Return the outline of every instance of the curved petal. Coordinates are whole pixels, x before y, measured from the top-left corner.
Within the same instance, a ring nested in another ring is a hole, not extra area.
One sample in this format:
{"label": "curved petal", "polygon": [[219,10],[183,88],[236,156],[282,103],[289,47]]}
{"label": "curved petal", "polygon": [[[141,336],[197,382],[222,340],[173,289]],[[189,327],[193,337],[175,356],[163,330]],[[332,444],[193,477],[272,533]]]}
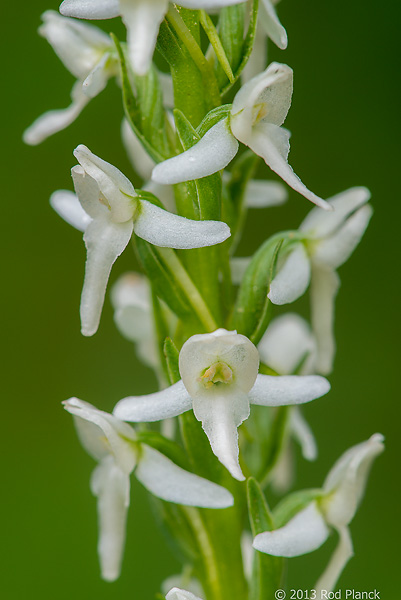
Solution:
{"label": "curved petal", "polygon": [[127,421],[136,422],[150,422],[162,420],[171,417],[175,417],[192,408],[192,401],[181,380],[165,390],[142,396],[135,396],[127,397],[119,401],[114,408],[113,413],[117,418]]}
{"label": "curved petal", "polygon": [[332,210],[330,204],[316,195],[308,189],[294,172],[287,160],[290,147],[289,140],[290,135],[287,130],[274,124],[261,122],[253,127],[251,135],[242,141],[248,146],[258,155],[264,159],[265,163],[287,183],[290,187],[321,208],[328,210]]}
{"label": "curved petal", "polygon": [[336,347],[334,335],[334,311],[335,299],[340,283],[339,277],[334,270],[321,266],[313,265],[312,272],[312,277],[310,289],[311,321],[313,331],[317,344],[317,349],[316,371],[323,374],[329,374],[332,370]]}
{"label": "curved petal", "polygon": [[97,63],[87,76],[82,85],[84,94],[91,98],[93,98],[101,92],[106,86],[109,78],[108,65],[110,58],[110,53],[105,52],[102,57]]}
{"label": "curved petal", "polygon": [[310,262],[303,243],[298,243],[288,256],[283,265],[278,271],[271,283],[268,297],[273,304],[281,305],[293,302],[305,293],[310,281],[311,271]]}
{"label": "curved petal", "polygon": [[316,208],[312,209],[301,224],[299,230],[307,233],[310,239],[316,239],[328,236],[335,232],[350,215],[356,210],[368,202],[371,196],[370,191],[365,187],[353,187],[330,198],[328,201],[334,210],[331,212],[324,212]]}
{"label": "curved petal", "polygon": [[256,382],[249,394],[250,403],[265,406],[280,406],[306,403],[318,398],[328,393],[330,389],[330,383],[323,377],[314,375],[310,376],[271,376],[260,374],[257,377]]}
{"label": "curved petal", "polygon": [[181,249],[197,248],[219,244],[226,240],[231,235],[229,227],[225,223],[218,221],[197,221],[188,219],[171,213],[154,205],[147,201],[141,199],[139,214],[134,219],[134,231],[136,235],[157,246]]}
{"label": "curved petal", "polygon": [[123,21],[127,29],[127,40],[129,51],[129,55],[134,72],[139,75],[145,75],[150,68],[160,25],[168,9],[168,0],[137,0],[133,3],[132,0],[119,0],[120,8]]}
{"label": "curved petal", "polygon": [[365,205],[352,215],[335,234],[320,241],[316,246],[313,258],[314,262],[336,269],[347,261],[359,243],[368,225],[374,210],[370,205]]}
{"label": "curved petal", "polygon": [[220,121],[210,129],[207,132],[193,147],[186,151],[157,165],[153,170],[152,175],[152,179],[159,183],[170,184],[174,184],[190,180],[198,179],[215,173],[224,168],[229,164],[236,154],[238,150],[238,142],[232,134],[229,127],[228,118]]}
{"label": "curved petal", "polygon": [[316,460],[318,454],[316,440],[314,435],[309,425],[298,407],[294,407],[291,411],[290,418],[290,426],[293,437],[297,440],[301,447],[303,457],[308,461],[312,461]]}
{"label": "curved petal", "polygon": [[129,478],[114,462],[113,458],[109,456],[102,461],[96,468],[91,476],[91,491],[98,499],[98,525],[99,529],[98,550],[102,578],[108,581],[115,581],[120,574],[125,543],[127,512],[129,504],[130,485]]}
{"label": "curved petal", "polygon": [[109,213],[108,209],[100,200],[101,194],[97,182],[85,172],[79,164],[71,169],[71,173],[74,185],[74,188],[83,210],[93,219],[99,217],[103,217]]}
{"label": "curved petal", "polygon": [[218,485],[181,468],[165,456],[156,450],[142,443],[141,450],[141,457],[134,475],[154,495],[164,500],[189,506],[194,506],[208,508],[224,508],[234,505],[234,498],[229,491]]}
{"label": "curved petal", "polygon": [[287,33],[280,21],[278,17],[274,6],[271,0],[262,0],[260,15],[261,24],[269,38],[277,45],[277,47],[283,50],[287,48],[288,42]]}
{"label": "curved petal", "polygon": [[146,182],[151,176],[152,170],[155,164],[152,158],[148,154],[133,131],[126,118],[122,122],[121,132],[123,143],[131,163],[137,174]]}
{"label": "curved petal", "polygon": [[264,532],[256,536],[253,543],[253,547],[257,550],[274,556],[293,557],[309,553],[317,549],[325,542],[329,535],[329,530],[315,502],[313,502],[300,512],[283,527],[277,530]]}
{"label": "curved petal", "polygon": [[80,309],[81,321],[81,331],[84,336],[92,336],[98,328],[108,280],[112,266],[117,258],[123,251],[129,242],[132,234],[133,222],[115,224],[106,217],[98,217],[90,223],[85,232],[84,239],[87,250],[87,255],[84,284],[82,292]]}
{"label": "curved petal", "polygon": [[55,212],[68,223],[80,231],[84,232],[87,227],[92,220],[82,207],[77,196],[73,192],[65,190],[58,190],[51,195],[50,199],[50,203]]}
{"label": "curved petal", "polygon": [[229,471],[233,477],[240,481],[245,479],[238,462],[239,453],[237,428],[249,415],[249,402],[246,395],[238,392],[236,394],[226,395],[211,394],[207,396],[196,397],[193,401],[193,407],[195,416],[202,424],[202,426],[209,440],[212,450],[219,460]]}
{"label": "curved petal", "polygon": [[354,553],[350,533],[347,527],[343,527],[337,530],[340,537],[339,542],[324,572],[314,587],[317,593],[317,598],[321,597],[321,591],[325,590],[327,594],[334,590],[336,584],[344,568]]}
{"label": "curved petal", "polygon": [[94,20],[114,18],[120,14],[119,0],[64,0],[60,6],[59,10],[62,15],[69,17]]}
{"label": "curved petal", "polygon": [[289,197],[286,189],[283,185],[276,181],[254,180],[250,180],[246,188],[245,195],[245,205],[249,208],[260,208],[283,205]]}
{"label": "curved petal", "polygon": [[168,592],[166,596],[166,600],[200,600],[202,599],[188,591],[175,587]]}
{"label": "curved petal", "polygon": [[23,140],[27,145],[37,145],[52,135],[68,127],[80,114],[83,109],[88,103],[90,99],[82,93],[82,83],[78,80],[74,85],[71,94],[72,102],[68,108],[48,111],[35,120],[33,124],[24,131]]}

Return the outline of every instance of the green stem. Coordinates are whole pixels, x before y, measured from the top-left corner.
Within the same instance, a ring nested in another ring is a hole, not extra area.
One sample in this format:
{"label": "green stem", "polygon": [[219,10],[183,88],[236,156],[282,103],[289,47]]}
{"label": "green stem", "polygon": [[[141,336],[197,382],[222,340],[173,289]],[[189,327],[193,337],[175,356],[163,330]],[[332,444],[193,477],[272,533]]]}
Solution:
{"label": "green stem", "polygon": [[200,17],[200,21],[203,28],[207,36],[219,62],[230,82],[233,83],[234,81],[234,75],[232,71],[231,66],[228,59],[216,29],[212,20],[208,14],[203,10],[199,10]]}

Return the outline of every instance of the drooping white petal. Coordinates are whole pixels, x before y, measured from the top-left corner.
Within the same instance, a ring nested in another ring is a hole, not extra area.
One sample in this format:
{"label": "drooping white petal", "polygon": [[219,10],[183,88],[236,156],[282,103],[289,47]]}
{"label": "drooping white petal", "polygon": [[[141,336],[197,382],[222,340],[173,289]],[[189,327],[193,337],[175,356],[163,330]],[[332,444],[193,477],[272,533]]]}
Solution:
{"label": "drooping white petal", "polygon": [[260,18],[261,24],[269,38],[281,49],[286,49],[288,44],[287,32],[281,23],[278,17],[274,6],[271,0],[262,0],[260,7]]}
{"label": "drooping white petal", "polygon": [[338,528],[348,524],[352,519],[363,497],[370,469],[375,458],[384,451],[384,437],[380,434],[375,434],[366,441],[354,446],[344,453],[329,472],[323,487],[327,497],[322,505],[327,522]]}
{"label": "drooping white petal", "polygon": [[262,361],[271,367],[281,375],[293,374],[303,360],[304,361],[301,374],[304,375],[313,373],[313,365],[316,358],[316,344],[309,326],[307,322],[301,317],[294,313],[287,313],[276,318],[270,323],[258,346],[259,353]]}
{"label": "drooping white petal", "polygon": [[281,305],[293,302],[305,293],[310,281],[311,271],[310,262],[303,244],[299,242],[290,253],[281,267],[279,263],[278,271],[271,283],[268,297],[273,304]]}
{"label": "drooping white petal", "polygon": [[114,309],[114,319],[118,329],[122,335],[131,341],[138,342],[151,338],[153,328],[151,316],[151,304],[149,284],[146,278],[136,273],[126,273],[118,279],[111,290],[111,298]]}
{"label": "drooping white petal", "polygon": [[128,123],[127,119],[122,120],[121,134],[124,145],[129,158],[134,169],[143,180],[147,181],[151,176],[152,170],[155,164],[152,158],[148,154]]}
{"label": "drooping white petal", "polygon": [[317,344],[317,348],[316,371],[323,374],[329,374],[332,370],[336,347],[334,335],[334,311],[335,299],[340,283],[337,273],[332,269],[321,266],[313,265],[312,272],[312,277],[310,289],[311,321],[313,331]]}
{"label": "drooping white petal", "polygon": [[202,424],[202,426],[209,440],[212,450],[219,460],[229,471],[233,477],[240,481],[245,479],[238,462],[239,453],[238,440],[238,433],[237,429],[242,422],[248,418],[250,412],[248,399],[247,395],[240,392],[233,394],[220,394],[218,388],[208,390],[209,394],[200,396],[193,399],[193,408],[195,416]]}
{"label": "drooping white petal", "polygon": [[86,228],[92,220],[82,207],[77,196],[73,192],[65,190],[58,190],[51,195],[50,199],[50,203],[52,207],[57,213],[60,216],[68,223],[80,231],[84,232]]}
{"label": "drooping white petal", "polygon": [[168,0],[137,0],[133,3],[132,0],[119,0],[120,9],[123,20],[127,28],[127,39],[129,55],[134,72],[140,75],[145,75],[148,71],[151,65],[154,50],[160,25],[168,9]]}
{"label": "drooping white petal", "polygon": [[108,64],[110,60],[110,53],[104,53],[100,60],[96,64],[90,72],[83,82],[82,86],[84,94],[91,98],[93,98],[101,92],[105,88],[109,78],[108,68]]}
{"label": "drooping white petal", "polygon": [[151,422],[177,416],[192,408],[192,401],[181,380],[173,385],[166,389],[155,393],[142,396],[136,396],[127,397],[119,401],[114,408],[113,413],[116,417],[122,420],[134,422]]}
{"label": "drooping white petal", "polygon": [[156,206],[145,200],[140,200],[140,209],[134,219],[134,230],[136,235],[157,246],[181,249],[188,249],[209,246],[221,243],[231,235],[229,227],[225,223],[218,221],[197,221],[188,219],[171,213]]}
{"label": "drooping white petal", "polygon": [[318,452],[317,451],[317,446],[315,437],[310,427],[299,408],[295,406],[291,411],[290,416],[290,427],[293,437],[297,440],[301,447],[303,457],[308,461],[312,461],[316,460]]}
{"label": "drooping white petal", "polygon": [[339,542],[325,570],[314,587],[317,594],[317,598],[321,597],[323,589],[328,593],[333,591],[340,576],[344,568],[353,554],[353,547],[350,533],[347,527],[338,528],[338,532],[340,537]]}
{"label": "drooping white petal", "polygon": [[265,163],[287,183],[293,189],[318,206],[326,210],[332,210],[330,204],[312,192],[304,185],[299,177],[294,172],[292,168],[288,163],[288,156],[290,148],[289,140],[290,134],[285,128],[266,122],[260,122],[252,128],[251,134],[245,138],[240,140],[258,155],[264,159]]}
{"label": "drooping white petal", "polygon": [[281,528],[273,531],[269,531],[258,534],[254,539],[253,546],[256,550],[275,556],[292,557],[303,555],[313,551],[320,547],[326,540],[329,535],[329,530],[315,502],[313,502],[301,511],[286,524]]}
{"label": "drooping white petal", "polygon": [[77,165],[71,169],[71,173],[76,194],[83,210],[88,214],[91,219],[95,219],[99,217],[105,217],[110,213],[106,205],[100,200],[101,196],[98,184],[91,176],[87,174],[81,166]]}
{"label": "drooping white petal", "polygon": [[130,181],[115,167],[92,153],[88,148],[83,145],[79,145],[74,151],[74,155],[83,168],[96,182],[110,209],[113,221],[117,223],[122,223],[132,218],[136,205],[133,198],[136,194],[135,190]]}
{"label": "drooping white petal", "polygon": [[231,133],[228,122],[228,118],[220,121],[209,130],[193,147],[179,155],[160,163],[153,169],[152,178],[155,182],[166,184],[174,184],[190,180],[198,179],[213,174],[224,168],[229,164],[236,154],[238,150],[238,142]]}
{"label": "drooping white petal", "polygon": [[359,243],[369,223],[373,210],[370,205],[365,205],[350,217],[334,235],[323,239],[317,243],[313,257],[314,262],[320,264],[336,269],[347,261]]}
{"label": "drooping white petal", "polygon": [[108,454],[112,454],[115,462],[125,473],[129,474],[135,466],[137,461],[137,457],[135,449],[128,440],[135,441],[136,437],[134,431],[128,424],[121,421],[114,416],[103,411],[99,410],[92,405],[77,398],[71,398],[63,403],[66,410],[75,417],[75,422],[79,438],[81,443],[87,452],[96,460],[101,460]]}
{"label": "drooping white petal", "polygon": [[297,404],[301,404],[309,402],[326,394],[330,389],[330,384],[324,377],[316,376],[271,376],[258,374],[255,384],[249,394],[250,403],[265,406],[279,406]]}
{"label": "drooping white petal", "polygon": [[175,587],[168,592],[166,596],[166,600],[200,600],[202,599],[188,591]]}
{"label": "drooping white petal", "polygon": [[84,239],[87,250],[87,255],[84,284],[82,292],[80,310],[82,335],[90,336],[97,332],[98,328],[108,280],[112,266],[117,258],[123,251],[129,242],[133,231],[133,225],[132,221],[125,223],[113,223],[107,215],[98,217],[88,225],[84,235]]}
{"label": "drooping white petal", "polygon": [[141,450],[141,456],[135,474],[137,478],[151,493],[164,500],[185,505],[209,508],[225,508],[233,505],[234,499],[229,491],[218,485],[182,469],[165,456],[156,450],[142,443]]}
{"label": "drooping white petal", "polygon": [[108,581],[114,581],[119,577],[125,543],[127,512],[129,504],[130,483],[129,476],[116,465],[112,457],[108,455],[95,469],[91,478],[91,491],[98,499],[98,524],[99,528],[98,551],[100,561],[102,578]]}
{"label": "drooping white petal", "polygon": [[24,131],[23,140],[27,145],[37,145],[52,135],[66,128],[73,123],[90,100],[82,91],[82,83],[78,81],[74,84],[71,94],[72,102],[68,108],[48,111],[35,120],[33,124]]}
{"label": "drooping white petal", "polygon": [[301,224],[299,230],[307,233],[310,239],[316,239],[325,237],[335,232],[350,215],[356,210],[368,202],[371,196],[370,191],[364,187],[353,187],[330,198],[328,201],[334,210],[330,212],[324,212],[316,208],[312,209]]}
{"label": "drooping white petal", "polygon": [[120,14],[119,0],[64,0],[59,9],[61,14],[65,16],[93,20],[114,18]]}
{"label": "drooping white petal", "polygon": [[275,181],[255,180],[250,180],[246,188],[244,200],[245,204],[248,208],[261,208],[281,205],[286,202],[288,195],[286,188],[280,183]]}

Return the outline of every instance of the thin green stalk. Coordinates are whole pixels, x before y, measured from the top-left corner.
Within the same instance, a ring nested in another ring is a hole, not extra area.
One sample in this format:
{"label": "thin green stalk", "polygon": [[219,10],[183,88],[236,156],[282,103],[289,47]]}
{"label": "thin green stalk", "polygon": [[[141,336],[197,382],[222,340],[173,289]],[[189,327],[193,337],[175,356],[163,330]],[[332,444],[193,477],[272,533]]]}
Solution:
{"label": "thin green stalk", "polygon": [[200,10],[199,12],[201,24],[206,34],[220,64],[228,78],[231,83],[235,82],[234,81],[234,75],[232,71],[231,66],[228,59],[219,36],[212,20],[208,14],[204,10]]}

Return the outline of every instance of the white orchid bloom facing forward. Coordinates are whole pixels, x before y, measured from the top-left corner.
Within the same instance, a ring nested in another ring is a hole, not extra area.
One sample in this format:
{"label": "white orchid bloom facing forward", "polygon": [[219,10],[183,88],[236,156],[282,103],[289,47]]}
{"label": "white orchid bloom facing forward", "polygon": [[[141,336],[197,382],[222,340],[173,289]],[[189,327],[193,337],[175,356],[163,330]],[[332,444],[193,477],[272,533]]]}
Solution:
{"label": "white orchid bloom facing forward", "polygon": [[265,71],[245,84],[236,95],[233,102],[230,116],[220,121],[210,129],[198,143],[188,150],[157,165],[153,170],[152,179],[159,183],[172,184],[204,177],[212,174],[226,167],[237,153],[240,141],[264,159],[267,165],[283,179],[289,186],[320,207],[331,210],[331,206],[309,190],[294,173],[287,160],[289,149],[289,131],[281,127],[290,109],[293,85],[293,70],[285,64],[272,63]]}
{"label": "white orchid bloom facing forward", "polygon": [[135,422],[145,422],[156,421],[175,416],[192,409],[197,420],[201,422],[214,454],[236,479],[240,480],[244,479],[239,463],[238,433],[237,429],[250,414],[250,403],[265,406],[276,406],[305,403],[322,396],[329,391],[330,386],[327,380],[319,376],[300,377],[296,376],[276,377],[258,374],[259,356],[256,348],[248,338],[235,332],[220,329],[210,334],[194,335],[186,341],[181,350],[179,358],[179,367],[182,380],[162,391],[144,396],[128,397],[118,402],[113,412],[119,419]]}
{"label": "white orchid bloom facing forward", "polygon": [[125,541],[127,511],[130,501],[130,482],[129,477],[132,472],[148,491],[166,501],[193,506],[218,509],[233,506],[233,498],[228,490],[182,469],[161,453],[148,445],[137,441],[136,433],[130,426],[111,415],[96,408],[74,397],[64,402],[65,409],[74,416],[77,433],[84,448],[99,463],[91,476],[91,490],[98,500],[99,538],[98,547],[102,576],[106,580],[112,581],[119,577]]}
{"label": "white orchid bloom facing forward", "polygon": [[107,284],[112,265],[128,244],[133,233],[152,244],[163,247],[185,249],[203,247],[220,243],[229,237],[230,229],[225,223],[216,221],[194,221],[172,214],[145,200],[140,199],[130,181],[115,167],[93,154],[85,146],[79,145],[73,153],[80,164],[72,169],[72,176],[81,210],[76,199],[71,193],[59,192],[52,199],[52,204],[69,223],[77,223],[84,232],[84,239],[87,250],[87,257],[80,312],[83,335],[90,336],[96,332],[99,324]]}
{"label": "white orchid bloom facing forward", "polygon": [[67,109],[55,110],[47,112],[38,118],[24,133],[24,142],[30,145],[37,145],[50,136],[69,126],[78,116],[91,99],[98,95],[105,87],[109,78],[118,74],[118,64],[114,47],[109,36],[96,27],[63,17],[54,11],[47,11],[42,15],[43,23],[38,32],[50,43],[57,55],[67,68],[77,79],[71,93],[72,103]]}
{"label": "white orchid bloom facing forward", "polygon": [[[109,19],[121,15],[127,30],[127,39],[133,71],[139,75],[145,75],[150,68],[160,26],[169,8],[170,0],[64,0],[60,6],[60,13],[66,16],[87,19]],[[176,4],[189,9],[216,9],[241,3],[244,0],[181,0]]]}
{"label": "white orchid bloom facing forward", "polygon": [[329,473],[322,488],[322,496],[309,504],[279,529],[261,533],[255,537],[253,545],[256,550],[276,556],[292,557],[306,554],[320,547],[328,538],[331,527],[337,530],[340,536],[339,543],[324,573],[314,587],[320,597],[320,590],[332,591],[346,564],[353,554],[352,543],[348,526],[355,514],[363,496],[370,468],[374,460],[384,449],[383,443],[384,437],[380,434],[375,434],[368,440],[349,449],[335,464]]}

